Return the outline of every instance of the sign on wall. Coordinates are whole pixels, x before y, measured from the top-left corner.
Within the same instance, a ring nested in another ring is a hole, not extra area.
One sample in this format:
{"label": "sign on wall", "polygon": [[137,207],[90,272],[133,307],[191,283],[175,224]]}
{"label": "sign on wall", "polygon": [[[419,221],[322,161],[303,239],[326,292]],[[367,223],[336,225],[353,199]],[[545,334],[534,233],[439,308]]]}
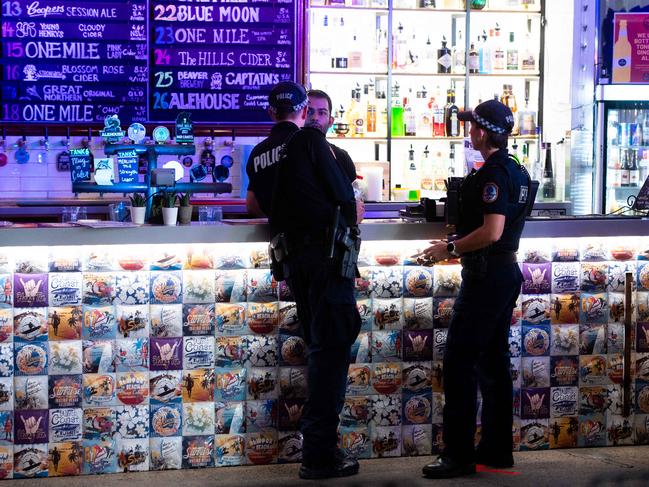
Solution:
{"label": "sign on wall", "polygon": [[614,20],[614,37],[612,67],[612,77],[613,83],[649,83],[649,13],[615,13]]}
{"label": "sign on wall", "polygon": [[2,70],[0,100],[0,119],[7,122],[100,123],[109,115],[115,114],[126,122],[173,122],[181,111],[189,111],[194,122],[249,123],[269,121],[266,112],[266,99],[271,87],[279,81],[296,78],[296,0],[210,0],[195,2],[176,0],[121,0],[81,3],[70,0],[2,0]]}

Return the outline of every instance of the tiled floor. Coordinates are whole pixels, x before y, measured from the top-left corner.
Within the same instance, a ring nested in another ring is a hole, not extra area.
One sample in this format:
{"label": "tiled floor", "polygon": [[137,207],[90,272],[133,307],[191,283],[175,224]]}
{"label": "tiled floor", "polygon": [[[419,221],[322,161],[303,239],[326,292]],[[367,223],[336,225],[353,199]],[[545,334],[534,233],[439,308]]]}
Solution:
{"label": "tiled floor", "polygon": [[447,481],[434,481],[421,478],[421,467],[432,457],[400,458],[362,461],[359,475],[343,480],[332,480],[325,482],[306,482],[297,478],[298,465],[282,465],[137,473],[30,480],[9,480],[2,484],[11,487],[35,486],[50,487],[76,487],[85,486],[102,487],[125,486],[150,487],[175,486],[182,487],[217,486],[272,486],[319,485],[389,487],[405,486],[416,487],[433,485],[542,486],[602,486],[606,485],[625,486],[649,486],[649,446],[635,446],[631,447],[581,449],[515,453],[516,466],[508,470],[482,470],[475,476]]}

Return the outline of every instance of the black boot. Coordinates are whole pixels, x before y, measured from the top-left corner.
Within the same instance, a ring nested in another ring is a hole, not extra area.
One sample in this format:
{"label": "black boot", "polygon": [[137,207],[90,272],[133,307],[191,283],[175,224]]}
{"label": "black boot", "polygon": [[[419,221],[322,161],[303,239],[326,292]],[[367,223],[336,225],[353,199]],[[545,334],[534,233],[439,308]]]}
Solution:
{"label": "black boot", "polygon": [[357,460],[350,458],[346,458],[343,453],[337,450],[333,463],[329,465],[311,465],[304,463],[301,466],[299,472],[299,477],[303,479],[307,479],[311,480],[350,476],[358,473],[359,467]]}
{"label": "black boot", "polygon": [[424,466],[422,470],[425,477],[430,478],[451,478],[474,474],[476,473],[476,465],[472,462],[460,462],[444,456],[440,456],[432,463]]}

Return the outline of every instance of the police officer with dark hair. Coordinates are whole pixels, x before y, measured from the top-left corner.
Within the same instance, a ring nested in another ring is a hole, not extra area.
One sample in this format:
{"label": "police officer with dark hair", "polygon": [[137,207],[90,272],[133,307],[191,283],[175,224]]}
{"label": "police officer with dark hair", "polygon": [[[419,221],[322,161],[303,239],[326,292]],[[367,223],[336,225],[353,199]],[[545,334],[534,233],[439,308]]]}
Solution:
{"label": "police officer with dark hair", "polygon": [[246,166],[246,170],[249,180],[246,202],[248,212],[255,216],[269,216],[277,165],[285,142],[304,125],[306,118],[308,101],[305,89],[299,84],[289,81],[285,81],[277,84],[272,88],[268,98],[269,103],[268,112],[270,117],[275,123],[269,136],[254,147],[250,155]]}
{"label": "police officer with dark hair", "polygon": [[272,234],[283,239],[287,256],[284,263],[286,281],[296,301],[297,311],[308,349],[307,368],[308,395],[301,420],[303,439],[302,465],[298,474],[305,479],[319,479],[352,475],[358,472],[357,460],[347,458],[337,449],[339,416],[344,402],[351,348],[359,333],[361,322],[354,295],[354,275],[343,272],[346,252],[343,244],[349,235],[356,232],[356,206],[351,182],[336,160],[323,132],[317,128],[306,127],[294,134],[286,145],[285,156],[278,165],[277,184],[272,199],[270,222]]}
{"label": "police officer with dark hair", "polygon": [[[513,466],[512,445],[512,404],[513,390],[510,368],[508,335],[513,309],[520,291],[522,276],[515,256],[533,193],[528,172],[508,155],[507,140],[515,122],[511,110],[498,101],[490,100],[479,105],[472,111],[459,113],[459,120],[471,122],[470,136],[473,147],[481,153],[485,161],[483,167],[466,177],[460,189],[460,207],[456,241],[436,241],[420,255],[438,262],[460,256],[462,265],[462,285],[455,304],[447,338],[443,367],[445,398],[443,421],[444,450],[437,460],[423,468],[424,476],[431,478],[447,478],[476,473],[476,462],[499,468]],[[474,450],[474,439],[476,428],[477,384],[482,392],[482,434],[478,447]]]}
{"label": "police officer with dark hair", "polygon": [[[311,90],[307,92],[308,98],[308,102],[307,119],[305,123],[305,127],[316,128],[326,135],[329,129],[334,124],[334,118],[332,115],[332,102],[330,97],[325,91],[319,90]],[[333,151],[336,160],[347,175],[351,183],[357,179],[356,168],[348,152],[341,148],[333,144],[329,143]],[[362,220],[365,210],[364,202],[359,198],[356,203],[357,219],[358,224]]]}

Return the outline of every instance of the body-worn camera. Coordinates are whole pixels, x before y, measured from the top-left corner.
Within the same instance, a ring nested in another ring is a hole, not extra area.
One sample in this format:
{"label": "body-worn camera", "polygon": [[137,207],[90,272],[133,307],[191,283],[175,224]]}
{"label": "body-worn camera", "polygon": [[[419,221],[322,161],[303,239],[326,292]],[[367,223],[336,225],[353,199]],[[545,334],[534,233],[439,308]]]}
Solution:
{"label": "body-worn camera", "polygon": [[347,227],[338,234],[337,242],[340,248],[341,252],[338,265],[340,275],[346,278],[353,279],[359,276],[357,268],[357,264],[360,251],[361,241],[360,234],[356,228]]}

